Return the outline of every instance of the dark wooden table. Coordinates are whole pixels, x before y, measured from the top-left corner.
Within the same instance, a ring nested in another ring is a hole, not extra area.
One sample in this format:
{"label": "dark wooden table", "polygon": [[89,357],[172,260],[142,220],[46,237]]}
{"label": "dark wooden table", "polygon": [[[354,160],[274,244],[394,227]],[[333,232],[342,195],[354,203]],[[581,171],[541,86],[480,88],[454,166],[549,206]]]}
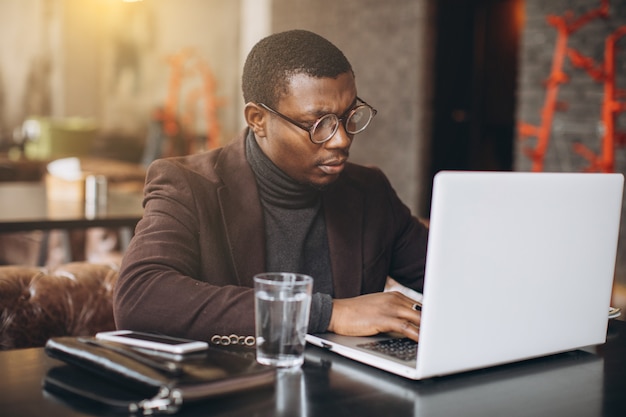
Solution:
{"label": "dark wooden table", "polygon": [[87,210],[83,201],[54,200],[47,198],[45,184],[37,182],[5,182],[0,184],[0,232],[6,232],[61,229],[79,229],[93,227],[108,227],[113,228],[126,227],[133,228],[143,215],[142,203],[143,195],[137,192],[110,192],[106,204],[93,211]]}
{"label": "dark wooden table", "polygon": [[[184,407],[178,415],[187,416],[395,416],[458,416],[469,417],[508,416],[586,416],[626,416],[626,322],[613,320],[610,324],[606,344],[581,350],[483,370],[418,382],[408,380],[363,365],[311,346],[307,347],[305,363],[301,370],[294,372],[280,372],[274,388],[240,394],[233,397],[201,402]],[[47,371],[60,363],[45,356],[42,348],[0,352],[0,415],[13,417],[40,416],[61,416],[66,417],[107,415],[102,410],[55,397],[43,391],[41,383]]]}

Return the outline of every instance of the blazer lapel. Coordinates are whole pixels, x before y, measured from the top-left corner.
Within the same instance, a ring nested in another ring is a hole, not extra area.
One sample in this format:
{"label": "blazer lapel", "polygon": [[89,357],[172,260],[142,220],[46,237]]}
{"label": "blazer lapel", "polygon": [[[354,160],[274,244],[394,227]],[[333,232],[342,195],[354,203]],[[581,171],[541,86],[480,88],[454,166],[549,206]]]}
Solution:
{"label": "blazer lapel", "polygon": [[333,278],[334,298],[340,298],[354,297],[360,294],[362,282],[362,248],[363,196],[360,190],[350,185],[348,181],[340,179],[341,183],[334,184],[324,194],[323,201],[328,237]]}
{"label": "blazer lapel", "polygon": [[265,244],[263,215],[254,176],[245,158],[244,145],[245,134],[223,150],[222,154],[216,163],[216,171],[225,184],[218,191],[218,195],[226,236],[230,251],[232,262],[240,285],[253,287],[253,275],[265,271]]}

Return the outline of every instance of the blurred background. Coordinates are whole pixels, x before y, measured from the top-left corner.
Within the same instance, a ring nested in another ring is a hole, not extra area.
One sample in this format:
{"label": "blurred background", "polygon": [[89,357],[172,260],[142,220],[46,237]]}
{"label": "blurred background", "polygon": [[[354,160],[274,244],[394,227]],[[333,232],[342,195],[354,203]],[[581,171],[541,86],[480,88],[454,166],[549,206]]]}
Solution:
{"label": "blurred background", "polygon": [[[381,166],[402,198],[418,216],[428,218],[432,176],[441,169],[626,172],[626,0],[314,0],[147,0],[130,2],[119,0],[0,0],[0,147],[3,179],[18,180],[38,176],[39,162],[65,156],[88,155],[143,165],[158,157],[204,151],[228,142],[243,126],[240,72],[251,45],[270,33],[296,28],[310,29],[326,37],[342,49],[355,68],[359,95],[380,111],[370,129],[360,135],[352,150],[352,161]],[[623,219],[617,269],[618,281],[626,283],[625,222]]]}

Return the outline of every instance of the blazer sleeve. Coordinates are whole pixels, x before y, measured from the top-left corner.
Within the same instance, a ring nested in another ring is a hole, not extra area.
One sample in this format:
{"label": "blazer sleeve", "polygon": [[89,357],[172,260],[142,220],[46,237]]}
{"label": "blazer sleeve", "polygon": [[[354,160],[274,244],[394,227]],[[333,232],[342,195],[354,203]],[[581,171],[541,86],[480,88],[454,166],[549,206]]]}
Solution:
{"label": "blazer sleeve", "polygon": [[145,188],[144,215],[124,256],[114,294],[114,314],[117,328],[156,332],[206,341],[214,335],[254,335],[254,298],[253,289],[236,282],[229,260],[228,246],[221,223],[221,215],[216,198],[216,184],[173,159],[155,161],[148,169]]}

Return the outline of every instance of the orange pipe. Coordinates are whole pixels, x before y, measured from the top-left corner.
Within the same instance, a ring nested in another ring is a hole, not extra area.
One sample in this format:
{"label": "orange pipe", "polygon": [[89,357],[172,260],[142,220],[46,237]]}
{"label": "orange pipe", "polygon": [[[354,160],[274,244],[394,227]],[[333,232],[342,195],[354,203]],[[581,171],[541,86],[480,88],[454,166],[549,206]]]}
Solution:
{"label": "orange pipe", "polygon": [[550,74],[546,82],[546,95],[541,113],[541,122],[539,126],[535,126],[522,122],[518,124],[518,131],[522,139],[533,136],[538,139],[534,148],[528,147],[524,149],[525,154],[532,160],[532,171],[543,171],[543,164],[549,141],[555,111],[562,105],[557,101],[560,84],[566,83],[568,79],[567,75],[562,71],[564,59],[567,52],[567,44],[569,36],[578,30],[590,21],[597,18],[604,18],[608,16],[609,0],[601,0],[600,6],[582,15],[578,19],[574,20],[570,11],[566,12],[563,16],[547,15],[547,22],[557,29],[557,38],[553,55],[553,60]]}
{"label": "orange pipe", "polygon": [[624,91],[617,88],[615,76],[615,61],[616,43],[621,37],[626,36],[626,26],[622,26],[608,36],[605,42],[605,59],[601,70],[594,69],[595,64],[592,59],[584,57],[576,51],[571,51],[572,63],[586,70],[591,77],[604,83],[604,95],[601,114],[601,118],[604,129],[600,154],[596,155],[589,148],[582,144],[575,145],[574,150],[588,160],[590,164],[584,171],[614,172],[615,160],[615,147],[622,144],[626,133],[616,131],[616,119],[619,112],[626,112],[626,102],[619,102],[618,98],[624,95]]}

